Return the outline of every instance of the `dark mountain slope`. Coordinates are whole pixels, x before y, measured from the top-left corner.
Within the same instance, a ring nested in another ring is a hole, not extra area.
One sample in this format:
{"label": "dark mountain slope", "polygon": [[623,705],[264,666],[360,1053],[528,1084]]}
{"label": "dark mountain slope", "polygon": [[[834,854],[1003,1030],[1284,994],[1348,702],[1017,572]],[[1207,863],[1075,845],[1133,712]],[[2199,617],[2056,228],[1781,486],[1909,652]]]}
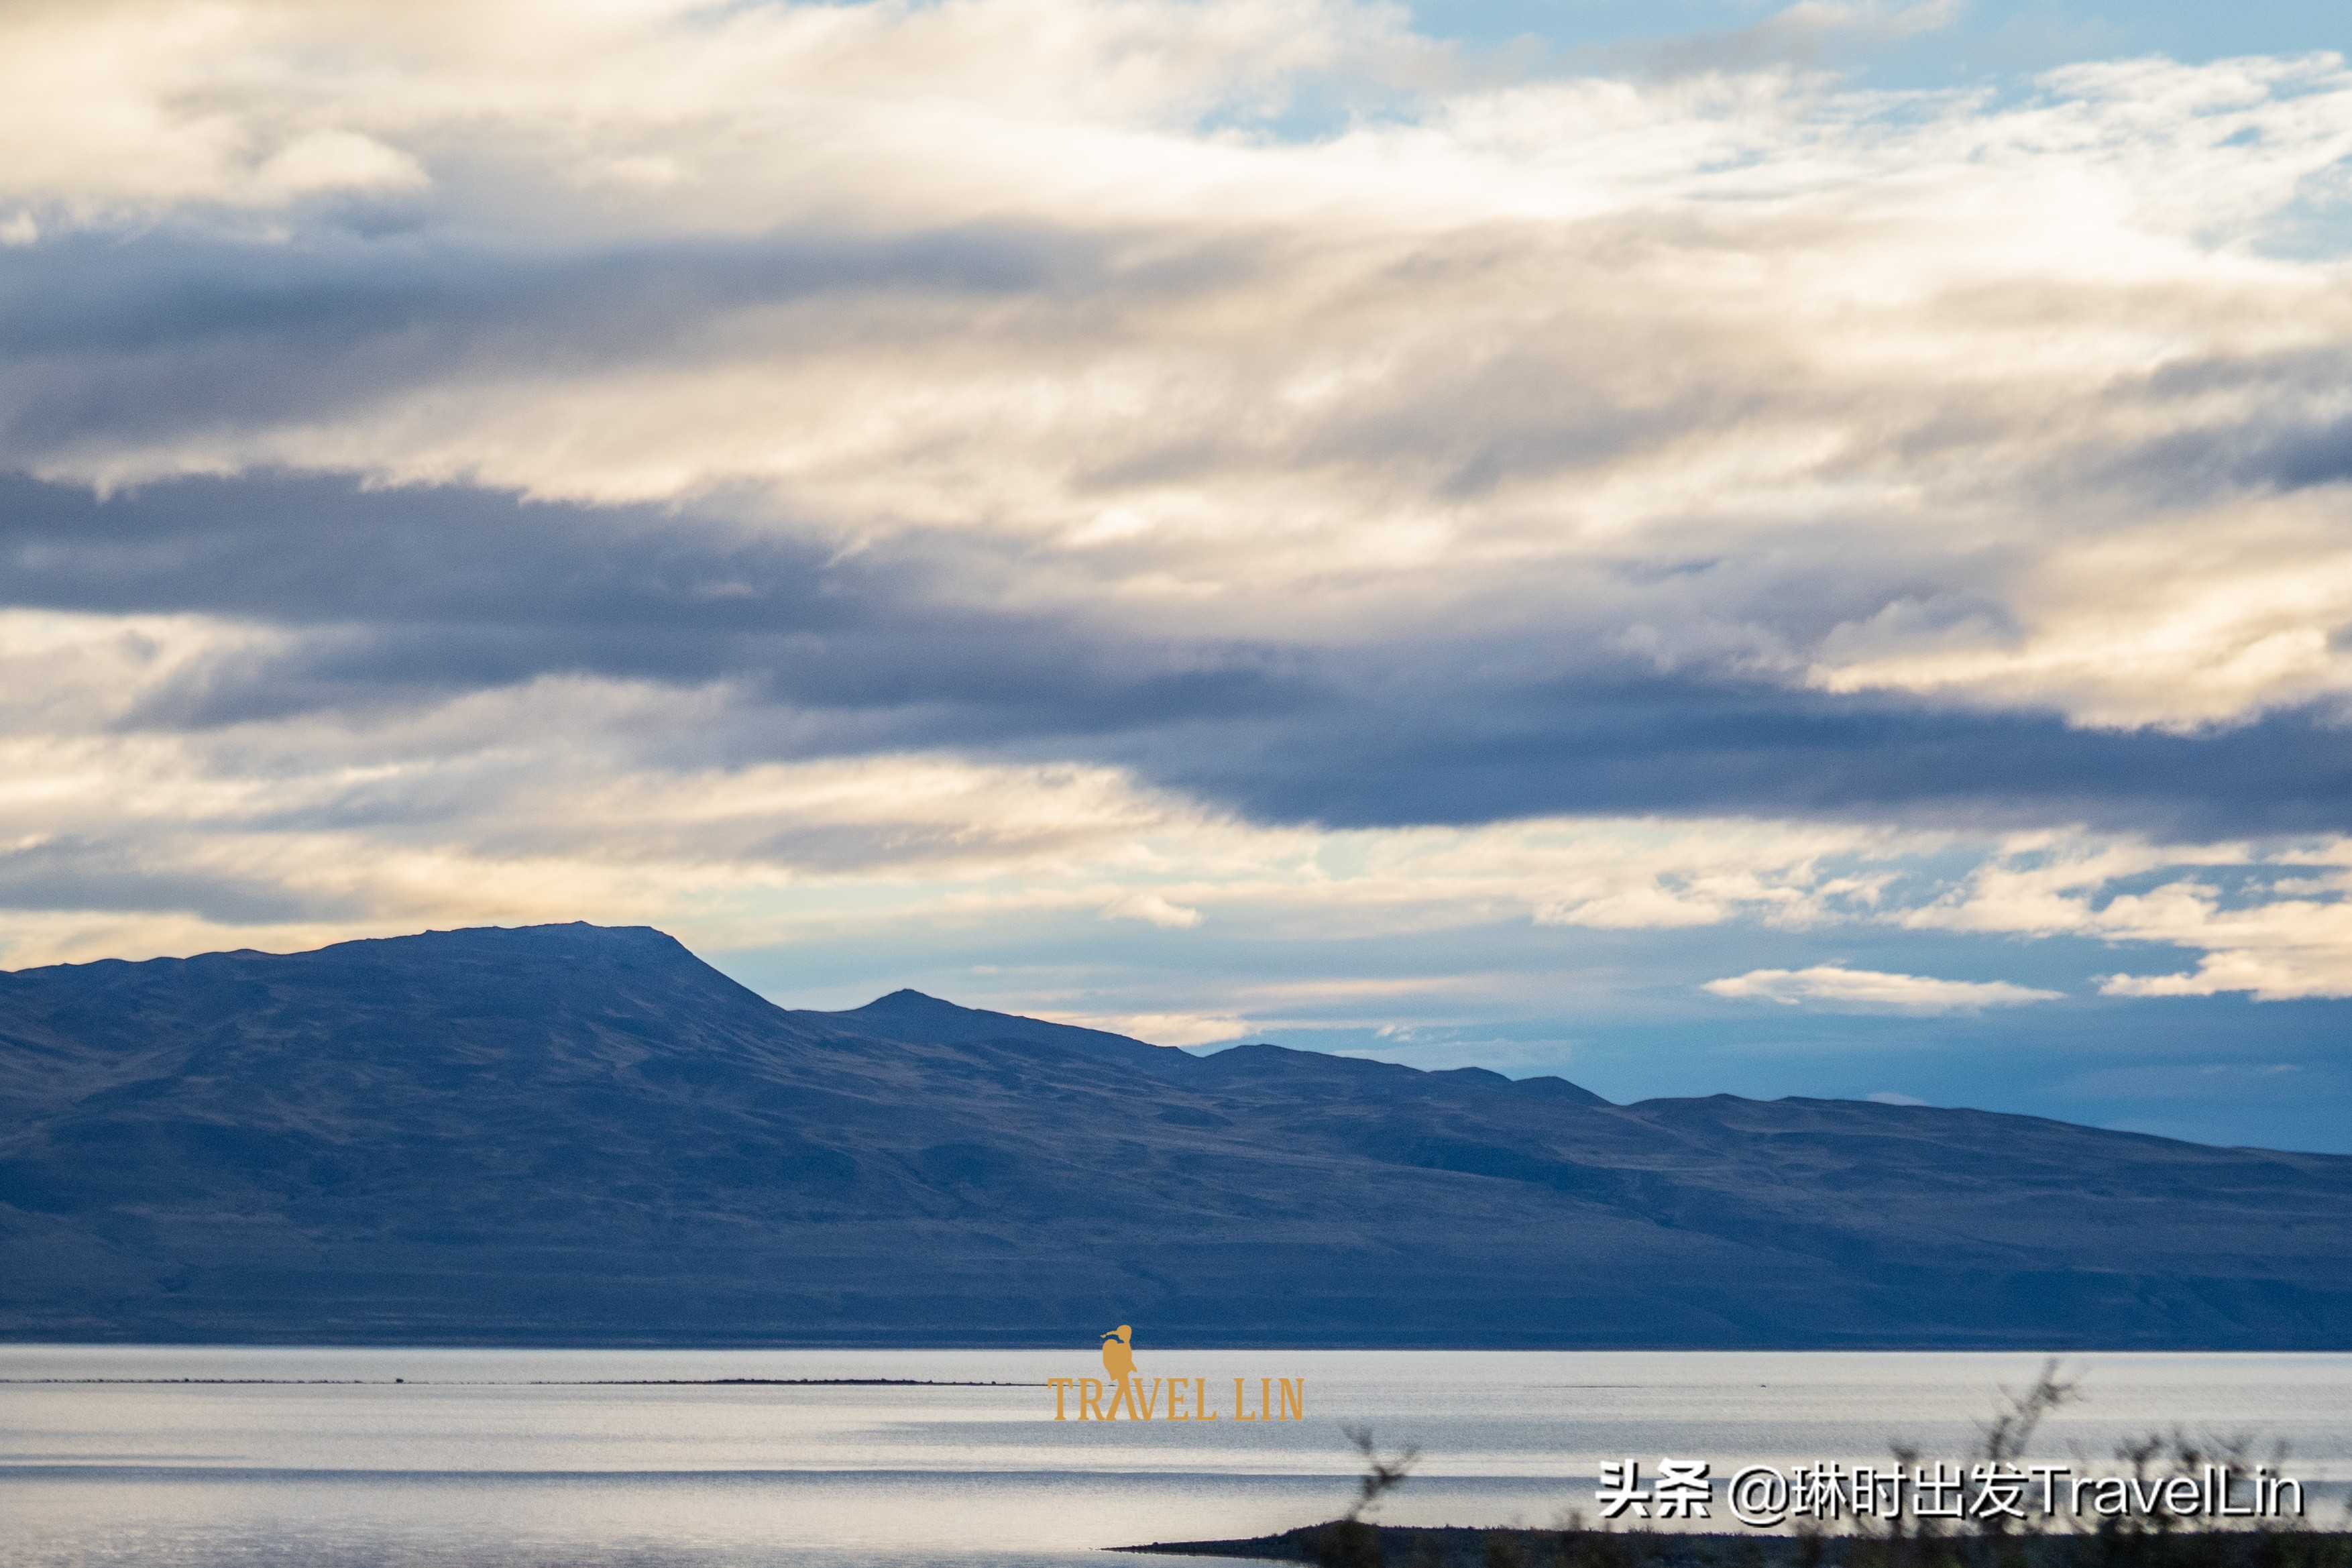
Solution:
{"label": "dark mountain slope", "polygon": [[970,1010],[905,991],[845,1014],[779,1010],[652,931],[565,927],[437,933],[285,956],[243,952],[0,974],[0,1331],[14,1337],[600,1342],[1088,1342],[1105,1323],[1135,1321],[1158,1343],[2352,1346],[2352,1158],[2215,1149],[1987,1113],[1822,1101],[1664,1100],[1617,1108],[1562,1081],[1412,1068],[1254,1046],[1198,1058],[1095,1031]]}

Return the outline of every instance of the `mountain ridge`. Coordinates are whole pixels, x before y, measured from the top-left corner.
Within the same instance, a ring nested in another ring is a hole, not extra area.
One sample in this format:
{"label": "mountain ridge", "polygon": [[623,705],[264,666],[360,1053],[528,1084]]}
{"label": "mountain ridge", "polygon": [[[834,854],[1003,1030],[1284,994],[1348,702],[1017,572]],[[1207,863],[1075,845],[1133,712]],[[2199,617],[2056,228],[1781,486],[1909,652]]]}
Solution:
{"label": "mountain ridge", "polygon": [[712,969],[661,931],[576,924],[376,938],[287,956],[245,952],[0,973],[0,1333],[13,1338],[615,1343],[1086,1343],[1103,1321],[1150,1323],[1154,1342],[1434,1345],[2346,1348],[2352,1342],[2352,1157],[2203,1146],[2000,1113],[1806,1099],[1605,1100],[1566,1081],[1407,1067],[1254,1044],[1202,1056],[902,991],[840,1013],[783,1009]]}

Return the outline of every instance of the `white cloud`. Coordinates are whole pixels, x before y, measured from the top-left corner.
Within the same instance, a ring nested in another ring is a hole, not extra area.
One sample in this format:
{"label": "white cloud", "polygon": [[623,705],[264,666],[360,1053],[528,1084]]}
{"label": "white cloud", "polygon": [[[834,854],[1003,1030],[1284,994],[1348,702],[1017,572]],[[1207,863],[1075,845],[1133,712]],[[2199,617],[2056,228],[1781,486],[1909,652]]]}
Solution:
{"label": "white cloud", "polygon": [[[976,0],[949,5],[750,4],[717,12],[695,0],[584,7],[532,0],[316,5],[289,0],[35,0],[0,18],[0,134],[16,154],[0,170],[0,195],[48,199],[90,218],[188,204],[278,205],[315,191],[415,183],[425,163],[475,175],[486,163],[562,187],[657,194],[669,221],[761,228],[793,207],[901,204],[909,163],[950,168],[1058,149],[1034,172],[1071,192],[1116,183],[1101,161],[1121,140],[1220,110],[1277,110],[1301,74],[1334,69],[1426,72],[1440,52],[1402,33],[1394,12],[1302,0],[1214,0],[1203,5]],[[860,189],[852,166],[864,160],[881,176]],[[941,177],[922,195],[935,204],[953,184]],[[966,212],[991,198],[963,192]]]}
{"label": "white cloud", "polygon": [[1897,1106],[1918,1107],[1927,1105],[1929,1101],[1896,1091],[1883,1090],[1872,1092],[1864,1098],[1872,1102]]}
{"label": "white cloud", "polygon": [[2005,1006],[2060,999],[2063,993],[2025,987],[2004,982],[1965,982],[1823,965],[1798,971],[1765,968],[1706,983],[1701,989],[1726,998],[1764,1000],[1792,1005],[1813,1002],[1845,1011],[1930,1015],[1975,1012],[1989,1006]]}
{"label": "white cloud", "polygon": [[1048,1008],[1038,1010],[1036,1015],[1053,1021],[1101,1029],[1171,1047],[1204,1045],[1240,1040],[1251,1034],[1255,1026],[1247,1020],[1237,1016],[1177,1013],[1070,1014]]}
{"label": "white cloud", "polygon": [[2074,934],[2203,952],[2192,971],[2150,975],[2112,974],[2100,985],[2104,994],[2144,996],[2250,994],[2256,1001],[2352,995],[2352,840],[2338,837],[2273,847],[2242,844],[2168,846],[2035,834],[2019,837],[1937,899],[1898,917],[1912,928],[2042,935]]}
{"label": "white cloud", "polygon": [[1101,917],[1107,920],[1139,920],[1164,929],[1187,929],[1200,924],[1201,915],[1199,910],[1175,904],[1156,893],[1145,891],[1127,895],[1104,907]]}

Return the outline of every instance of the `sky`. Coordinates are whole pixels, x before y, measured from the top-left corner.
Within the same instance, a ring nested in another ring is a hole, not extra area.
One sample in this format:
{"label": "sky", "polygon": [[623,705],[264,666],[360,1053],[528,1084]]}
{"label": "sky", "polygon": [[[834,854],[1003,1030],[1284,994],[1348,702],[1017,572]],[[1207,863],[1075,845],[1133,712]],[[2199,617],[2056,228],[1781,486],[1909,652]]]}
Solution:
{"label": "sky", "polygon": [[2352,92],[2342,16],[2318,5],[1975,1],[981,0],[826,5],[666,0],[15,0],[0,34],[0,967],[547,921],[654,924],[786,1005],[846,1007],[898,987],[1200,1048],[1241,1039],[1574,1079],[1605,1095],[1815,1095],[1974,1106],[2210,1142],[2352,1150]]}

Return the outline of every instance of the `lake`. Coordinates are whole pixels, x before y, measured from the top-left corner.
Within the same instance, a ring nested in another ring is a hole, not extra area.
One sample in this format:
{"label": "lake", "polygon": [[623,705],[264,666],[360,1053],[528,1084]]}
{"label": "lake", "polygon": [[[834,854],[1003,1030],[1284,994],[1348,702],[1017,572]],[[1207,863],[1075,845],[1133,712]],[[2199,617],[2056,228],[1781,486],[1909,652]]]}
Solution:
{"label": "lake", "polygon": [[[1214,1423],[1055,1422],[1049,1378],[1103,1375],[1094,1351],[635,1352],[0,1346],[0,1559],[11,1568],[108,1564],[693,1565],[804,1564],[856,1568],[954,1562],[1016,1568],[1173,1561],[1099,1556],[1106,1545],[1265,1533],[1335,1516],[1360,1468],[1342,1428],[1370,1426],[1383,1448],[1415,1443],[1425,1457],[1378,1517],[1393,1523],[1549,1524],[1570,1507],[1591,1511],[1598,1466],[1612,1458],[1705,1458],[1721,1477],[1744,1464],[1877,1460],[1893,1438],[1961,1458],[2001,1387],[2030,1384],[2043,1358],[2028,1354],[1153,1351],[1146,1341],[1134,1352],[1142,1376],[1198,1379],[1225,1418]],[[2352,1354],[2095,1354],[2064,1357],[2084,1397],[2044,1427],[2042,1453],[2105,1462],[2118,1438],[2173,1426],[2287,1444],[2287,1470],[2311,1483],[2315,1522],[2336,1524],[2352,1467]],[[1255,1403],[1260,1377],[1305,1380],[1305,1420],[1240,1423],[1229,1418],[1234,1377]],[[925,1379],[922,1386],[725,1386],[693,1379]]]}

